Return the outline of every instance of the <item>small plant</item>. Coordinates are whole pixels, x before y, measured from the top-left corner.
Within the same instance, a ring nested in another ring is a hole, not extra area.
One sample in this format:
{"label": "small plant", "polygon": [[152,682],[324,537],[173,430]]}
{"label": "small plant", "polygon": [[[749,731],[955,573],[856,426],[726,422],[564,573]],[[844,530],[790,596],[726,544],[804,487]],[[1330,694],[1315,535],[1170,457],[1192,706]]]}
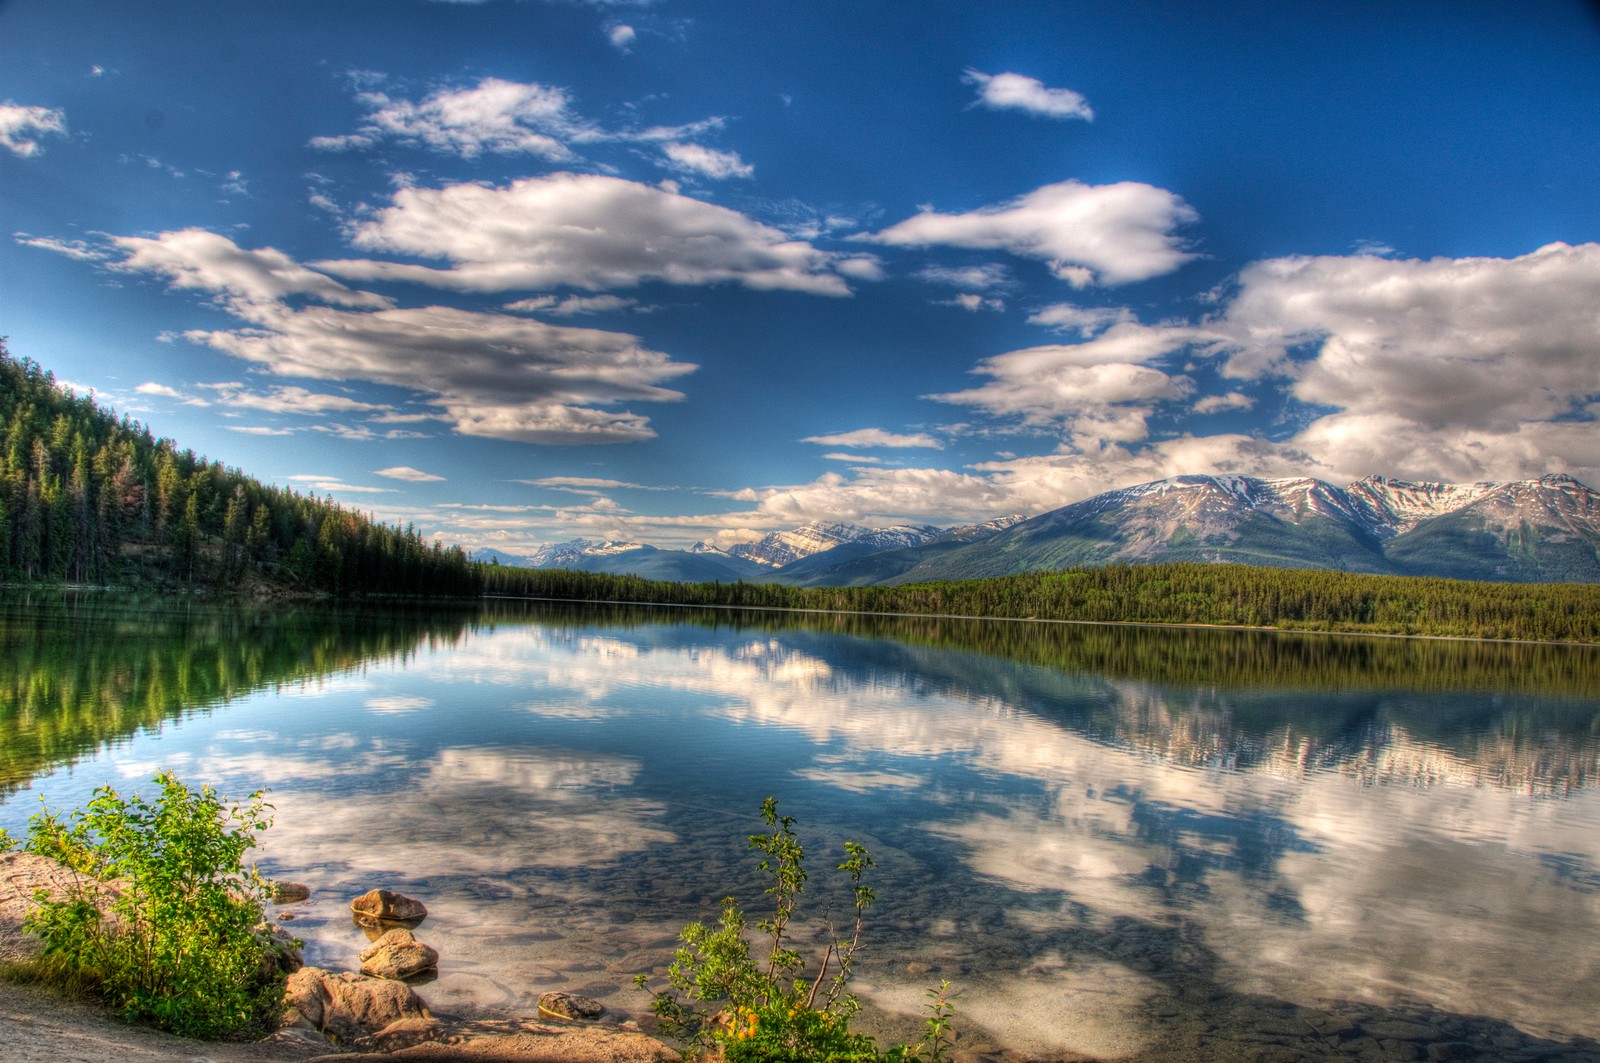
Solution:
{"label": "small plant", "polygon": [[[863,877],[874,865],[868,850],[852,840],[845,844],[846,858],[836,868],[849,874],[855,919],[847,937],[834,933],[808,978],[805,958],[790,945],[789,928],[806,881],[803,847],[793,830],[794,818],[779,815],[775,798],[767,797],[760,810],[768,832],[750,836],[749,847],[762,855],[757,868],[771,879],[765,893],[772,898],[772,915],[753,924],[765,941],[765,959],[753,955],[744,912],[734,897],[724,898],[718,923],[712,928],[698,922],[685,926],[667,974],[667,988],[654,992],[650,1006],[667,1033],[734,1063],[749,1061],[863,1063],[939,1060],[954,1038],[949,1025],[954,1009],[948,981],[936,991],[926,1038],[916,1046],[897,1046],[880,1055],[871,1037],[849,1029],[860,1002],[848,990],[856,955],[861,950],[866,911],[877,898]],[[640,989],[649,989],[649,976],[641,974],[634,980]]]}
{"label": "small plant", "polygon": [[97,790],[87,808],[64,817],[46,810],[31,818],[27,849],[56,860],[77,874],[64,898],[37,893],[38,908],[24,924],[45,941],[44,961],[69,982],[88,984],[131,1020],[140,1019],[187,1036],[217,1038],[242,1031],[264,1017],[281,999],[281,979],[275,972],[276,948],[261,929],[266,886],[253,867],[245,869],[242,858],[255,844],[254,832],[271,824],[260,792],[239,803],[218,796],[211,787],[190,788],[165,771],[154,777],[162,792],[153,804],[137,794],[125,799],[108,785]]}

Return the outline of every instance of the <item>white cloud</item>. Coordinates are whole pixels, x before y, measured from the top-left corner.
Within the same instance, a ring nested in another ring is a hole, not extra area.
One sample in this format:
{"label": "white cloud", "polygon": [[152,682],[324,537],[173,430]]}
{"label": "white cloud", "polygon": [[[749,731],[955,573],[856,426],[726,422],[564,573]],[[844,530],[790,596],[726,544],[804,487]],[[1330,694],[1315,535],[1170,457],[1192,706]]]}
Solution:
{"label": "white cloud", "polygon": [[974,293],[961,293],[950,299],[935,301],[937,305],[951,305],[973,312],[984,310],[995,312],[1005,311],[1005,301],[997,298],[987,297]]}
{"label": "white cloud", "polygon": [[754,175],[754,167],[744,162],[736,152],[725,152],[690,143],[669,142],[662,145],[662,149],[671,167],[680,172],[720,180],[735,177],[748,178]]}
{"label": "white cloud", "polygon": [[519,180],[501,188],[462,183],[438,189],[404,188],[395,193],[394,202],[354,230],[353,241],[364,249],[451,260],[452,269],[370,260],[325,261],[315,265],[348,278],[404,280],[469,291],[545,290],[563,285],[595,290],[636,286],[652,279],[685,286],[732,282],[758,290],[783,289],[838,296],[851,294],[840,273],[853,268],[845,257],[825,252],[734,211],[655,187],[608,176],[565,173]]}
{"label": "white cloud", "polygon": [[906,448],[923,448],[942,449],[942,444],[935,438],[925,433],[905,434],[892,433],[878,428],[868,428],[849,432],[820,436],[805,437],[800,441],[828,446]]}
{"label": "white cloud", "polygon": [[520,83],[489,77],[470,88],[437,90],[417,103],[378,92],[361,93],[357,99],[369,109],[366,121],[355,134],[313,138],[311,146],[328,150],[345,150],[371,147],[386,142],[419,147],[472,159],[483,153],[504,154],[533,154],[552,161],[570,161],[576,157],[564,142],[594,131],[570,111],[570,95],[563,89],[532,83]]}
{"label": "white cloud", "polygon": [[556,476],[529,480],[518,480],[513,482],[556,489],[573,490],[614,489],[618,488],[652,490],[658,490],[641,484],[602,478]]}
{"label": "white cloud", "polygon": [[151,382],[143,382],[134,389],[137,394],[171,398],[191,404],[203,406],[209,404],[205,401],[187,395],[169,386]]}
{"label": "white cloud", "polygon": [[[653,143],[688,139],[722,127],[726,120],[716,116],[676,126],[657,126],[640,129],[608,129],[575,113],[570,92],[562,87],[485,77],[472,87],[440,87],[418,102],[375,89],[359,93],[356,98],[367,110],[366,118],[354,133],[314,137],[310,146],[331,151],[362,150],[390,143],[473,159],[483,154],[532,155],[554,162],[574,163],[580,158],[571,146],[598,143]],[[356,84],[381,85],[389,79],[371,72],[350,72]]]}
{"label": "white cloud", "polygon": [[929,282],[972,291],[979,291],[1013,286],[1008,272],[1003,265],[993,263],[974,266],[961,267],[933,266],[925,267],[917,272],[916,276]]}
{"label": "white cloud", "polygon": [[1204,415],[1229,410],[1251,409],[1254,405],[1254,400],[1238,392],[1230,392],[1222,395],[1206,396],[1197,401],[1192,408],[1195,413]]}
{"label": "white cloud", "polygon": [[1150,364],[1193,342],[1192,332],[1122,323],[1083,343],[1046,345],[1013,351],[982,360],[973,371],[991,379],[977,388],[928,396],[940,401],[976,407],[999,417],[1018,417],[1030,425],[1066,424],[1080,446],[1099,440],[1130,442],[1145,438],[1145,420],[1158,403],[1187,397],[1193,386],[1187,378],[1170,374]]}
{"label": "white cloud", "polygon": [[20,157],[31,157],[43,152],[38,140],[47,135],[66,135],[65,113],[62,109],[17,104],[9,99],[0,104],[0,146]]}
{"label": "white cloud", "polygon": [[[213,233],[188,230],[149,238],[115,238],[128,257],[114,268],[165,276],[176,287],[213,292],[247,327],[237,330],[190,330],[184,337],[262,366],[281,376],[331,380],[361,380],[422,393],[461,433],[539,443],[603,443],[644,439],[655,435],[644,416],[609,408],[626,401],[673,402],[683,395],[660,384],[696,368],[640,346],[637,337],[622,333],[557,326],[520,317],[442,307],[397,308],[378,296],[350,289],[272,249],[248,251]],[[300,294],[340,305],[291,306],[281,300]],[[332,426],[340,435],[371,438],[370,430]],[[309,401],[307,393],[282,388],[277,396]]]}
{"label": "white cloud", "polygon": [[415,483],[434,482],[444,481],[444,477],[429,473],[407,466],[396,466],[375,471],[374,474],[382,477]]}
{"label": "white cloud", "polygon": [[1097,186],[1070,181],[1047,185],[1014,200],[961,214],[942,214],[930,209],[863,239],[892,246],[950,246],[983,250],[1002,250],[1018,256],[1046,261],[1057,277],[1078,288],[1090,283],[1121,284],[1169,273],[1196,256],[1184,250],[1174,230],[1199,218],[1176,194],[1147,184],[1128,182]]}
{"label": "white cloud", "polygon": [[1076,332],[1082,337],[1087,338],[1115,324],[1132,322],[1136,319],[1128,308],[1092,308],[1063,303],[1046,306],[1028,317],[1028,322],[1066,332]]}
{"label": "white cloud", "polygon": [[273,248],[244,250],[224,236],[199,228],[161,233],[158,237],[111,237],[111,243],[126,255],[112,267],[123,271],[164,275],[175,288],[210,292],[244,303],[264,305],[298,295],[341,306],[373,308],[389,306],[391,301],[372,293],[357,291],[293,261],[289,256]]}
{"label": "white cloud", "polygon": [[352,485],[343,482],[337,477],[328,477],[311,474],[288,475],[288,480],[313,491],[369,494],[392,493],[392,489]]}
{"label": "white cloud", "polygon": [[624,52],[628,51],[637,38],[637,34],[633,27],[623,24],[617,24],[610,27],[607,32],[608,39],[613,46]]}
{"label": "white cloud", "polygon": [[1594,404],[1600,385],[1600,244],[1553,244],[1517,258],[1390,259],[1369,255],[1282,258],[1256,263],[1242,272],[1237,295],[1207,328],[1217,336],[1211,350],[1226,356],[1224,373],[1242,379],[1287,377],[1294,399],[1337,411],[1316,420],[1299,434],[1296,443],[1340,470],[1473,480],[1600,469],[1600,431],[1596,431]]}
{"label": "white cloud", "polygon": [[1093,120],[1094,114],[1086,99],[1071,89],[1049,88],[1037,79],[1009,72],[990,76],[974,69],[967,69],[962,80],[977,87],[979,95],[975,104],[994,110],[1015,109],[1047,118]]}
{"label": "white cloud", "polygon": [[640,307],[636,300],[608,294],[596,296],[569,296],[561,299],[553,295],[543,295],[506,304],[505,309],[515,312],[530,313],[543,313],[560,316],[613,312],[632,309],[643,313],[651,308]]}
{"label": "white cloud", "polygon": [[110,255],[104,248],[98,247],[84,240],[65,240],[49,237],[36,237],[26,233],[18,232],[13,234],[16,241],[20,244],[54,252],[77,260],[95,262],[105,261]]}
{"label": "white cloud", "polygon": [[393,407],[365,402],[346,396],[312,392],[297,386],[277,386],[265,392],[252,391],[243,384],[231,383],[199,384],[200,388],[217,392],[217,401],[228,406],[260,410],[265,412],[310,415],[334,412],[389,411]]}

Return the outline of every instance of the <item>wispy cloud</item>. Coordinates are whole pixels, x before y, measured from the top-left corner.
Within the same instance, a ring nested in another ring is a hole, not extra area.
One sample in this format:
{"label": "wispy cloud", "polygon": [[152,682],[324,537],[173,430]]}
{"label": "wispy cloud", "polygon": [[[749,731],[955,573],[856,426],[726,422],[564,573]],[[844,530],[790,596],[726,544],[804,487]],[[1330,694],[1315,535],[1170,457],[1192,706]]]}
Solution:
{"label": "wispy cloud", "polygon": [[425,472],[409,466],[397,466],[374,471],[374,475],[415,483],[438,482],[444,481],[445,477]]}
{"label": "wispy cloud", "polygon": [[828,446],[942,449],[942,443],[932,436],[925,433],[899,434],[876,428],[869,428],[828,435],[805,437],[800,441]]}
{"label": "wispy cloud", "polygon": [[0,146],[23,158],[33,157],[43,151],[39,141],[46,136],[64,136],[67,132],[64,109],[18,104],[8,99],[0,104]]}
{"label": "wispy cloud", "polygon": [[731,178],[748,178],[754,176],[754,167],[744,162],[736,152],[718,150],[691,143],[669,142],[661,146],[671,168],[685,174],[719,180]]}

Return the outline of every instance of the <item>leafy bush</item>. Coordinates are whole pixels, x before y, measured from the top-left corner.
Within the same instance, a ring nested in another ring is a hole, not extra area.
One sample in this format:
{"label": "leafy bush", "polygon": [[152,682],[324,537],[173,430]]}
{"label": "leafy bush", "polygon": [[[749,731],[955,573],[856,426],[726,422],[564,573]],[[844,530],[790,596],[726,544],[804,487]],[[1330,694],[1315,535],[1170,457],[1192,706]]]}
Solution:
{"label": "leafy bush", "polygon": [[[767,940],[765,960],[753,955],[744,912],[734,897],[724,898],[718,923],[712,928],[698,922],[685,926],[667,974],[667,987],[654,992],[650,1008],[660,1018],[666,1032],[700,1049],[716,1051],[730,1063],[832,1061],[839,1063],[896,1063],[924,1059],[939,1061],[955,1040],[949,1025],[954,1009],[948,981],[930,993],[926,1037],[915,1046],[899,1045],[880,1055],[871,1037],[851,1031],[850,1022],[860,1003],[848,990],[854,959],[861,947],[866,911],[877,898],[863,876],[874,865],[868,850],[854,841],[845,842],[846,858],[836,868],[849,874],[855,918],[848,938],[835,933],[822,952],[816,970],[807,977],[805,958],[789,944],[789,927],[807,878],[803,847],[793,830],[794,818],[779,815],[775,798],[767,797],[760,810],[769,832],[750,836],[749,847],[763,855],[757,866],[772,882],[764,892],[773,899],[773,914],[753,925]],[[649,989],[649,976],[641,974],[634,980],[641,989]]]}
{"label": "leafy bush", "polygon": [[271,826],[261,792],[239,803],[221,797],[209,786],[191,789],[167,771],[154,776],[162,792],[153,804],[137,794],[125,799],[108,785],[97,790],[87,808],[64,817],[46,810],[31,818],[27,850],[57,860],[77,874],[65,897],[36,894],[39,907],[24,924],[45,941],[44,961],[68,979],[88,984],[131,1019],[145,1020],[186,1036],[216,1038],[239,1032],[263,1019],[281,1000],[281,977],[276,972],[277,947],[264,932],[262,913],[267,887],[254,868],[243,867],[243,855],[256,844],[253,832]]}

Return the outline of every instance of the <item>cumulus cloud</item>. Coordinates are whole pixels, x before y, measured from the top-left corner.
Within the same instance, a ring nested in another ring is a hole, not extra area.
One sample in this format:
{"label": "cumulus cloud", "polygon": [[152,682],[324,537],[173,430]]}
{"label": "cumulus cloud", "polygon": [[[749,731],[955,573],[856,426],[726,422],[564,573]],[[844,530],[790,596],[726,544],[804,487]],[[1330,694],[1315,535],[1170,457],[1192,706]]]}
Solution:
{"label": "cumulus cloud", "polygon": [[413,483],[436,482],[444,481],[444,477],[419,470],[409,466],[397,466],[374,471],[374,475]]}
{"label": "cumulus cloud", "polygon": [[1142,183],[1128,182],[1097,186],[1068,181],[1041,187],[1014,200],[956,215],[927,210],[864,239],[884,245],[918,247],[941,246],[1004,251],[1018,256],[1046,261],[1055,276],[1078,288],[1094,283],[1121,284],[1170,273],[1195,256],[1184,248],[1175,230],[1198,219],[1198,215],[1174,193]]}
{"label": "cumulus cloud", "polygon": [[829,435],[806,437],[800,441],[828,446],[857,447],[917,448],[942,449],[942,443],[932,436],[925,433],[901,434],[893,433],[877,428],[869,428]]}
{"label": "cumulus cloud", "polygon": [[624,52],[628,51],[637,38],[637,34],[633,27],[623,24],[617,24],[610,27],[607,32],[608,39],[613,46]]}
{"label": "cumulus cloud", "polygon": [[62,109],[20,104],[7,100],[0,104],[0,146],[20,157],[31,157],[43,152],[38,140],[46,135],[66,135],[65,113]]}
{"label": "cumulus cloud", "polygon": [[963,75],[963,82],[977,87],[978,95],[974,105],[993,110],[1016,109],[1038,116],[1061,120],[1070,119],[1093,120],[1094,114],[1085,97],[1071,89],[1049,88],[1037,79],[1010,72],[990,75],[969,68]]}
{"label": "cumulus cloud", "polygon": [[1193,335],[1185,330],[1122,323],[1083,343],[1045,345],[1009,352],[982,360],[973,371],[991,379],[977,388],[928,396],[939,401],[976,407],[995,416],[1020,418],[1026,423],[1039,425],[1066,424],[1081,442],[1088,439],[1132,442],[1146,437],[1146,419],[1158,403],[1187,397],[1192,392],[1192,382],[1150,364],[1192,343]]}
{"label": "cumulus cloud", "polygon": [[1281,258],[1257,263],[1242,271],[1237,293],[1207,330],[1219,336],[1209,349],[1225,357],[1224,373],[1240,379],[1287,378],[1295,400],[1337,411],[1308,424],[1297,441],[1339,469],[1467,479],[1504,478],[1550,471],[1600,468],[1600,435],[1594,425],[1600,382],[1600,246],[1557,243],[1519,257],[1399,260],[1368,255]]}
{"label": "cumulus cloud", "polygon": [[754,167],[744,162],[736,152],[725,152],[690,143],[668,142],[661,147],[671,168],[683,173],[719,180],[736,177],[747,178],[754,176]]}
{"label": "cumulus cloud", "polygon": [[363,249],[450,260],[450,269],[384,261],[350,260],[315,263],[317,267],[354,280],[403,280],[468,291],[545,290],[563,285],[593,290],[632,287],[654,279],[684,286],[729,282],[760,290],[782,289],[837,296],[851,294],[842,274],[862,275],[848,257],[825,252],[737,212],[667,190],[609,176],[564,173],[516,181],[502,188],[463,183],[437,189],[405,188],[396,192],[393,203],[353,230],[353,241]]}
{"label": "cumulus cloud", "polygon": [[[344,286],[273,249],[245,250],[216,234],[189,229],[148,238],[114,238],[126,257],[114,268],[164,277],[175,287],[209,292],[248,327],[234,330],[190,330],[184,337],[259,365],[280,376],[329,380],[361,380],[422,393],[460,433],[540,443],[607,443],[651,438],[654,434],[645,416],[610,408],[627,401],[677,401],[682,395],[661,385],[696,368],[641,346],[637,337],[622,333],[558,326],[517,316],[440,307],[397,308],[388,300]],[[298,296],[321,301],[297,306],[289,298]],[[307,398],[280,388],[279,397]]]}

